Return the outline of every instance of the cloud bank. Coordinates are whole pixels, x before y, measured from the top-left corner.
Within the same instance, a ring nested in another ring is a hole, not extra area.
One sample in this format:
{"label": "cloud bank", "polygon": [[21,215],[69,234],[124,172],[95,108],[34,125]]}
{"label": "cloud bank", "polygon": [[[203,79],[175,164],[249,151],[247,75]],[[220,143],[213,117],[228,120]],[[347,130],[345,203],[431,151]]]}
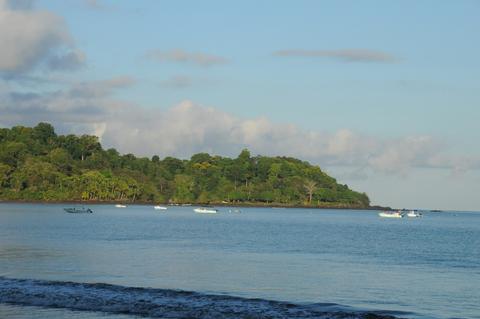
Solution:
{"label": "cloud bank", "polygon": [[48,11],[34,10],[33,1],[21,0],[0,0],[0,75],[7,77],[14,77],[32,70],[41,66],[51,70],[70,70],[79,68],[85,63],[85,55],[76,48],[73,40],[62,18]]}
{"label": "cloud bank", "polygon": [[127,77],[117,77],[108,80],[75,84],[65,90],[39,94],[6,92],[0,100],[0,126],[8,127],[16,124],[34,125],[41,121],[51,122],[61,133],[84,133],[95,134],[101,137],[104,146],[117,148],[120,152],[149,156],[153,155],[187,157],[198,152],[206,152],[223,155],[236,156],[242,148],[249,148],[254,154],[291,156],[314,162],[323,166],[340,166],[349,167],[358,172],[359,177],[365,169],[390,174],[407,174],[411,168],[444,168],[454,170],[480,169],[480,158],[453,158],[447,154],[447,145],[429,136],[407,136],[394,139],[380,138],[357,133],[347,129],[332,132],[300,129],[297,125],[275,123],[263,117],[248,119],[238,117],[215,108],[202,106],[189,101],[184,101],[166,110],[146,109],[117,100],[113,97],[114,91],[134,84],[134,79]]}
{"label": "cloud bank", "polygon": [[274,56],[285,57],[303,57],[326,58],[332,58],[344,62],[363,62],[386,63],[394,63],[398,61],[398,58],[390,54],[384,52],[365,49],[353,49],[331,50],[312,50],[292,49],[290,50],[283,50],[277,51],[273,53]]}

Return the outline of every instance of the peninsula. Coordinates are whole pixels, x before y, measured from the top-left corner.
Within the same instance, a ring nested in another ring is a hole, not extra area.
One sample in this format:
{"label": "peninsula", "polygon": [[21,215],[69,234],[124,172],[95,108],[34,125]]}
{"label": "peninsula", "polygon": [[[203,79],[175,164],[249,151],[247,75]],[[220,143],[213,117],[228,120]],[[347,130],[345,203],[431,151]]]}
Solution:
{"label": "peninsula", "polygon": [[366,194],[353,191],[346,185],[339,184],[319,167],[291,157],[252,156],[245,148],[235,159],[203,153],[194,154],[189,160],[170,157],[161,158],[156,155],[150,158],[136,156],[132,154],[121,154],[115,149],[103,149],[97,136],[85,135],[58,135],[49,123],[40,123],[34,127],[18,126],[0,129],[0,201],[43,201],[47,202],[64,201],[153,203],[246,205],[348,208],[369,208],[370,201]]}

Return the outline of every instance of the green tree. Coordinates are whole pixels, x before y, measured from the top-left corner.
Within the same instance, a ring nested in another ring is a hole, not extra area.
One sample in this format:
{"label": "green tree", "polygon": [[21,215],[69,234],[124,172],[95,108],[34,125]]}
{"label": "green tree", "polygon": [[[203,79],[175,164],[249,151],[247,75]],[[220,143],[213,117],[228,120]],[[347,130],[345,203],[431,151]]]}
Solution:
{"label": "green tree", "polygon": [[10,166],[2,163],[0,163],[0,188],[5,187],[8,183],[9,175],[12,169]]}
{"label": "green tree", "polygon": [[38,141],[44,144],[46,144],[52,141],[56,138],[56,135],[53,127],[51,124],[42,122],[33,128],[32,137]]}
{"label": "green tree", "polygon": [[98,137],[89,135],[83,135],[78,139],[80,153],[82,162],[88,155],[89,157],[92,153],[96,151],[101,150],[101,148],[100,144],[98,140]]}
{"label": "green tree", "polygon": [[68,151],[62,148],[56,148],[51,151],[48,155],[49,162],[56,166],[58,170],[63,171],[61,172],[69,173],[71,172],[73,163],[72,164],[73,159]]}
{"label": "green tree", "polygon": [[180,175],[176,175],[174,180],[175,184],[174,202],[183,203],[190,203],[195,200],[193,192],[194,184],[194,180],[192,176],[187,175],[183,174],[178,174]]}
{"label": "green tree", "polygon": [[193,155],[190,160],[191,163],[201,163],[208,162],[211,160],[211,156],[207,153],[199,153]]}
{"label": "green tree", "polygon": [[10,166],[15,167],[17,166],[17,164],[23,161],[28,153],[28,148],[24,143],[20,142],[5,142],[0,145],[0,161]]}

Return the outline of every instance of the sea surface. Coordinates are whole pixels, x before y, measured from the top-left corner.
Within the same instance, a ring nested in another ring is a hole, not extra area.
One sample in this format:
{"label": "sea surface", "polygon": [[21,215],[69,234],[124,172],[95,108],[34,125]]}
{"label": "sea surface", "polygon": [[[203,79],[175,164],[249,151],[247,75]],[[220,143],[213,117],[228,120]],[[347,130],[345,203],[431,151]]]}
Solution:
{"label": "sea surface", "polygon": [[0,318],[137,318],[144,317],[167,318],[383,318],[387,316],[406,318],[480,318],[480,213],[470,212],[424,213],[423,218],[381,219],[375,211],[259,208],[242,208],[240,213],[228,212],[233,208],[219,208],[218,214],[195,214],[192,207],[170,207],[165,211],[154,210],[152,206],[130,206],[116,209],[113,205],[89,205],[94,214],[68,214],[62,210],[69,205],[15,204],[0,204]]}

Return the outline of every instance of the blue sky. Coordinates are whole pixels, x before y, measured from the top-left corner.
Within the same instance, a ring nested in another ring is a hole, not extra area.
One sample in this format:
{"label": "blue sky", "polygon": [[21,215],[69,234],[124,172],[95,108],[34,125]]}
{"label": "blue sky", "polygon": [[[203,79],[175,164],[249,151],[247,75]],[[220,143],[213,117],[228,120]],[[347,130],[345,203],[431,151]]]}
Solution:
{"label": "blue sky", "polygon": [[[471,115],[478,106],[479,65],[478,58],[480,50],[475,34],[479,28],[478,15],[479,3],[474,1],[454,2],[422,1],[303,1],[297,2],[259,1],[243,1],[235,4],[222,1],[122,1],[104,2],[104,9],[93,12],[80,4],[75,7],[71,1],[44,1],[45,6],[57,12],[65,18],[80,47],[87,53],[90,66],[87,71],[89,78],[103,78],[120,74],[131,74],[139,80],[138,85],[122,95],[126,98],[148,107],[168,107],[184,99],[190,99],[202,104],[214,106],[245,117],[266,116],[276,121],[288,122],[292,121],[308,128],[350,128],[380,134],[397,135],[406,131],[424,134],[436,134],[478,140],[480,130],[475,130],[476,120]],[[284,59],[272,56],[273,51],[296,48],[308,50],[362,48],[387,52],[398,58],[398,62],[390,64],[362,63],[343,63],[329,59],[295,58]],[[225,57],[231,62],[225,65],[205,69],[188,65],[154,65],[143,59],[146,51],[154,49],[167,49],[180,48],[186,51],[203,52]],[[158,88],[158,82],[179,75],[196,79],[204,84],[182,89]],[[444,128],[451,125],[452,113],[463,124],[446,133]]]}
{"label": "blue sky", "polygon": [[[0,92],[9,97],[0,107],[5,116],[0,125],[29,124],[39,120],[49,120],[63,131],[85,132],[100,134],[103,142],[124,151],[150,156],[154,154],[188,157],[194,151],[208,151],[222,155],[235,155],[243,146],[265,155],[293,155],[317,163],[341,181],[369,194],[374,203],[393,206],[480,210],[480,199],[475,195],[480,189],[480,163],[478,119],[480,115],[480,44],[477,40],[480,26],[478,1],[219,1],[156,1],[58,0],[16,1],[0,0],[10,26],[25,20],[32,21],[32,29],[1,28],[0,44],[11,35],[18,40],[17,61],[0,53]],[[33,105],[40,105],[41,110],[28,114]],[[154,120],[170,128],[168,132],[158,127]],[[12,100],[12,93],[23,94],[21,99]],[[22,55],[26,48],[31,48],[32,56]],[[61,62],[53,69],[51,60],[55,58]],[[191,128],[201,120],[201,128]],[[25,98],[34,92],[35,98]]]}

